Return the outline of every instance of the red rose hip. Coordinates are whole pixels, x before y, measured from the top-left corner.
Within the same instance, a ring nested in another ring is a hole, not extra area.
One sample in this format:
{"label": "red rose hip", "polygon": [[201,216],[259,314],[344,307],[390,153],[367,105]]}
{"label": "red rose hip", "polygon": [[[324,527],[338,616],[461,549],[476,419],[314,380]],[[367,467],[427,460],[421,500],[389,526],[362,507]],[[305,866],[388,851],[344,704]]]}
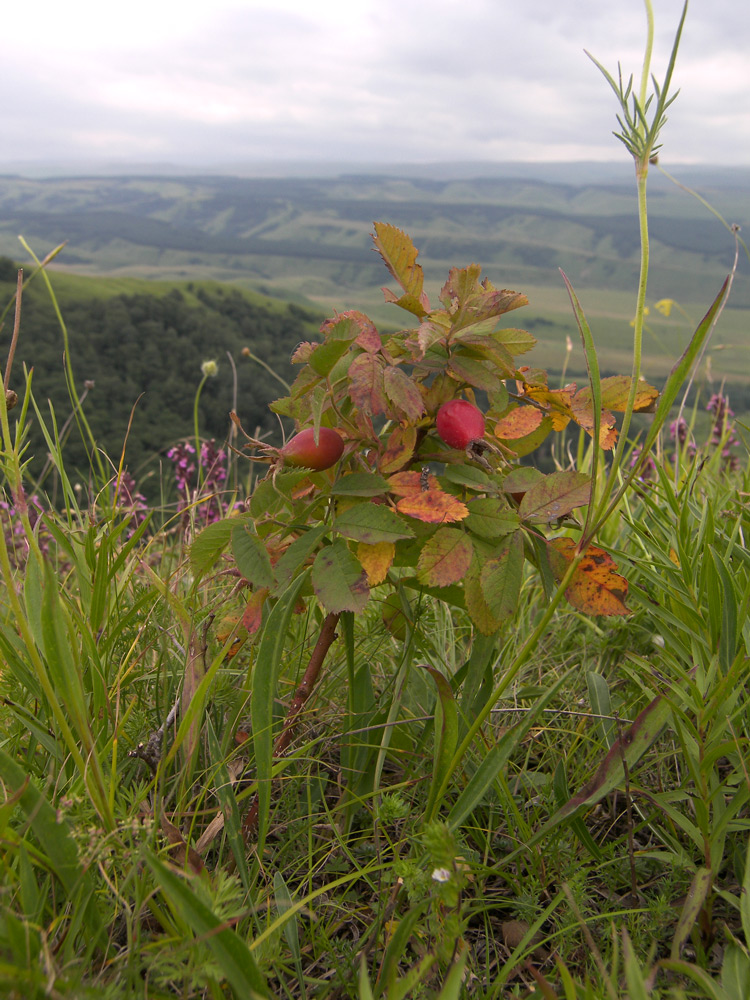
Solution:
{"label": "red rose hip", "polygon": [[316,444],[313,428],[306,428],[290,439],[280,451],[286,465],[311,469],[316,471],[320,471],[330,468],[340,459],[344,449],[344,442],[338,432],[331,428],[320,427],[318,443]]}
{"label": "red rose hip", "polygon": [[454,399],[442,405],[437,412],[436,423],[438,434],[445,443],[453,448],[464,450],[470,447],[472,443],[483,438],[485,430],[485,423],[484,416],[478,408],[466,400]]}

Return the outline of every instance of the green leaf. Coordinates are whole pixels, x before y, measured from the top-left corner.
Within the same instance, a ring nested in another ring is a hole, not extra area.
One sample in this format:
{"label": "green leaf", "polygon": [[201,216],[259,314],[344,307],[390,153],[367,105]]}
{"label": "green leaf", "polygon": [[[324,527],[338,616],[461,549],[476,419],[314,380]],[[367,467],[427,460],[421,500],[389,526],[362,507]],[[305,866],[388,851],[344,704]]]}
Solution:
{"label": "green leaf", "polygon": [[523,575],[524,552],[521,532],[519,531],[506,538],[498,548],[494,556],[482,565],[480,579],[483,595],[494,618],[500,622],[511,616],[518,606]]}
{"label": "green leaf", "polygon": [[264,544],[252,530],[251,525],[238,525],[231,531],[231,540],[232,552],[238,568],[243,577],[256,589],[264,588],[273,589],[275,585],[275,580],[269,557]]}
{"label": "green leaf", "polygon": [[456,749],[458,738],[458,716],[456,704],[450,684],[440,671],[429,665],[422,664],[423,668],[429,672],[435,683],[438,695],[435,711],[435,726],[436,744],[433,771],[433,779],[427,804],[425,808],[425,816],[432,817],[439,805],[435,800],[438,790],[449,775],[451,762]]}
{"label": "green leaf", "polygon": [[306,562],[328,532],[327,525],[319,525],[306,531],[291,543],[275,564],[274,571],[279,588],[284,588],[290,583],[295,574]]}
{"label": "green leaf", "polygon": [[546,476],[525,493],[519,508],[519,514],[525,520],[533,522],[554,520],[569,513],[575,508],[590,503],[591,483],[589,477],[583,473],[567,471],[553,473]]}
{"label": "green leaf", "polygon": [[444,527],[438,529],[433,536],[425,541],[421,549],[417,565],[419,581],[425,585],[441,587],[456,583],[463,579],[469,569],[473,556],[472,542],[466,533],[456,528]]}
{"label": "green leaf", "polygon": [[480,537],[488,539],[494,539],[513,532],[517,529],[520,523],[520,518],[518,513],[508,507],[507,503],[495,498],[477,498],[468,502],[469,515],[464,522],[467,528]]}
{"label": "green leaf", "polygon": [[347,538],[371,544],[382,542],[395,542],[399,540],[414,537],[414,531],[407,522],[387,506],[368,503],[360,503],[337,515],[335,522],[335,528],[337,532]]}
{"label": "green leaf", "polygon": [[325,377],[329,375],[338,361],[349,350],[349,342],[345,340],[334,340],[318,345],[315,349],[309,359],[309,363],[313,370],[320,376]]}
{"label": "green leaf", "polygon": [[700,866],[697,870],[687,894],[672,940],[670,952],[670,959],[679,959],[682,946],[688,939],[692,930],[696,923],[712,885],[712,874],[710,869]]}
{"label": "green leaf", "polygon": [[210,950],[238,1000],[270,1000],[271,995],[261,971],[245,941],[227,923],[225,919],[219,917],[194,893],[189,884],[149,852],[144,852],[145,860],[161,890],[188,923],[194,932]]}
{"label": "green leaf", "polygon": [[65,819],[61,818],[42,792],[34,785],[22,767],[2,750],[0,750],[0,778],[10,797],[14,799],[25,815],[28,823],[45,856],[44,860],[63,886],[67,897],[67,905],[81,909],[88,935],[97,941],[102,941],[106,934],[105,922],[96,905],[95,888],[90,875],[81,864],[76,843]]}
{"label": "green leaf", "polygon": [[328,613],[337,613],[345,611],[359,612],[363,610],[369,599],[370,593],[366,575],[361,565],[352,554],[344,541],[339,539],[319,551],[312,567],[312,583],[316,596]]}
{"label": "green leaf", "polygon": [[497,392],[501,385],[501,380],[488,362],[473,359],[462,356],[453,355],[448,363],[447,370],[448,374],[458,381],[487,392]]}
{"label": "green leaf", "polygon": [[388,493],[389,485],[386,479],[376,473],[360,472],[355,472],[343,476],[334,483],[331,489],[331,495],[356,496],[370,497]]}
{"label": "green leaf", "polygon": [[300,592],[307,578],[307,572],[297,578],[280,597],[272,609],[263,628],[252,676],[251,720],[258,785],[258,825],[256,851],[262,857],[270,816],[272,767],[273,763],[273,710],[277,684],[290,622]]}

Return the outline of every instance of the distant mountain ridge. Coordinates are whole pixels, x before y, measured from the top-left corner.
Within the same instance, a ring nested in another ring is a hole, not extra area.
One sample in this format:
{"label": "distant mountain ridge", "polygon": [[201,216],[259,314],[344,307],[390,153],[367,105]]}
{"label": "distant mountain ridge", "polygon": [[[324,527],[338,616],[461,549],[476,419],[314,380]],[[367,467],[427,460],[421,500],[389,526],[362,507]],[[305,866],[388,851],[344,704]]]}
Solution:
{"label": "distant mountain ridge", "polygon": [[[411,322],[383,301],[381,288],[389,278],[371,245],[373,221],[387,221],[407,231],[419,250],[430,293],[434,297],[451,267],[479,263],[495,285],[527,292],[531,305],[517,321],[544,334],[542,347],[555,357],[544,366],[561,364],[567,336],[578,339],[560,273],[561,268],[582,296],[604,349],[627,349],[639,267],[639,238],[633,170],[626,160],[616,164],[450,164],[391,167],[373,164],[360,174],[349,164],[326,176],[293,175],[293,165],[287,165],[288,176],[141,173],[121,176],[0,177],[0,253],[19,258],[18,233],[22,233],[40,256],[68,241],[53,267],[73,273],[183,281],[208,279],[229,282],[330,313],[332,309],[360,308],[382,325]],[[649,189],[651,243],[650,300],[674,299],[691,318],[702,316],[733,264],[735,237],[700,203],[653,168]],[[680,183],[696,184],[702,196],[732,223],[750,223],[750,177],[733,168],[692,167],[681,170]],[[747,356],[750,298],[747,260],[742,257],[730,304],[721,322],[728,347],[722,359],[731,375],[750,372]],[[672,318],[656,331],[652,347],[663,358],[660,368],[684,346],[685,320]],[[473,169],[483,170],[486,176],[469,177]]]}

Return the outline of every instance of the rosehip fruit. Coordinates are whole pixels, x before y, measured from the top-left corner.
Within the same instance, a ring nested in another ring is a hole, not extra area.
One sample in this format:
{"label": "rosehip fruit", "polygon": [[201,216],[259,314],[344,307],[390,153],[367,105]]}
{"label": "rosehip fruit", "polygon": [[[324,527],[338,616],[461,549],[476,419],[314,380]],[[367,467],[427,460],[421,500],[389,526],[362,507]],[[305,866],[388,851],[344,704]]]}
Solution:
{"label": "rosehip fruit", "polygon": [[318,443],[316,444],[313,428],[306,428],[290,439],[280,451],[286,465],[311,469],[316,471],[320,471],[330,468],[340,459],[344,449],[344,442],[338,432],[331,428],[320,427]]}
{"label": "rosehip fruit", "polygon": [[438,434],[445,443],[453,448],[465,450],[474,442],[482,439],[485,431],[485,423],[484,416],[478,408],[466,400],[454,399],[442,405],[437,413],[436,422]]}

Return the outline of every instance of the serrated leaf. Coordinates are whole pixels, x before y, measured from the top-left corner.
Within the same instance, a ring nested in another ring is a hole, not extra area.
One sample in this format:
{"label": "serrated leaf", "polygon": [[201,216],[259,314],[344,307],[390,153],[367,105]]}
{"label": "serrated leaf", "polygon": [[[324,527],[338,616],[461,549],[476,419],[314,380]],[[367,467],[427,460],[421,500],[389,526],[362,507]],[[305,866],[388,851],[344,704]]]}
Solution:
{"label": "serrated leaf", "polygon": [[480,579],[483,595],[494,619],[501,622],[512,615],[518,606],[523,575],[524,554],[521,533],[516,532],[504,541],[498,548],[495,555],[482,565]]}
{"label": "serrated leaf", "polygon": [[462,465],[447,465],[440,478],[451,483],[481,492],[486,492],[489,486],[495,486],[489,475],[482,469],[476,466]]}
{"label": "serrated leaf", "polygon": [[308,363],[313,370],[320,376],[324,377],[328,376],[341,357],[346,353],[349,348],[349,342],[341,340],[334,340],[317,346],[308,359]]}
{"label": "serrated leaf", "polygon": [[[420,472],[412,470],[406,470],[390,476],[388,480],[390,492],[397,496],[405,497],[422,491],[424,486],[423,477]],[[429,472],[426,480],[426,484],[429,489],[439,489],[439,484],[437,478]]]}
{"label": "serrated leaf", "polygon": [[385,368],[383,377],[385,393],[399,415],[399,419],[405,419],[415,423],[421,417],[425,410],[424,401],[416,383],[405,374],[399,367],[389,366]]}
{"label": "serrated leaf", "polygon": [[368,584],[372,587],[384,582],[395,557],[395,544],[391,542],[382,542],[371,544],[360,542],[357,547],[357,557],[366,572]]}
{"label": "serrated leaf", "polygon": [[500,388],[501,379],[489,366],[488,362],[453,354],[447,366],[447,372],[455,380],[486,392],[495,392]]}
{"label": "serrated leaf", "polygon": [[[423,293],[424,277],[422,267],[417,262],[418,252],[409,236],[393,225],[375,222],[374,227],[373,242],[388,270],[403,289],[415,302],[419,302]],[[422,313],[426,312],[424,304],[420,304]]]}
{"label": "serrated leaf", "polygon": [[389,507],[370,503],[359,503],[336,516],[335,527],[337,532],[347,538],[372,545],[381,542],[393,542],[414,536],[413,529]]}
{"label": "serrated leaf", "polygon": [[464,523],[469,530],[483,538],[492,539],[506,535],[515,531],[519,526],[520,518],[517,512],[508,508],[507,504],[496,498],[487,497],[470,500],[468,505],[469,515]]}
{"label": "serrated leaf", "polygon": [[513,440],[525,437],[537,430],[544,418],[544,412],[532,406],[517,406],[499,420],[494,429],[495,436],[504,440]]}
{"label": "serrated leaf", "polygon": [[363,496],[368,497],[383,494],[389,492],[389,484],[383,477],[375,473],[355,472],[346,475],[335,482],[331,489],[331,495],[352,496]]}
{"label": "serrated leaf", "polygon": [[262,611],[269,592],[267,588],[263,588],[253,592],[248,600],[242,615],[242,624],[249,634],[253,634],[258,631],[262,623]]}
{"label": "serrated leaf", "polygon": [[463,502],[439,489],[429,489],[425,491],[413,492],[402,498],[397,502],[396,507],[399,512],[415,518],[426,523],[443,523],[460,521],[468,516],[468,509]]}
{"label": "serrated leaf", "polygon": [[493,335],[494,339],[508,350],[513,357],[527,352],[536,346],[537,339],[524,329],[505,328],[496,331]]}
{"label": "serrated leaf", "polygon": [[[565,594],[570,604],[587,614],[598,615],[624,615],[630,613],[626,605],[628,586],[627,580],[617,573],[615,564],[609,554],[591,545],[587,550],[584,558],[577,568]],[[576,543],[570,538],[563,537],[550,540],[547,544],[548,555],[553,574],[558,581],[562,579],[575,555]]]}
{"label": "serrated leaf", "polygon": [[274,565],[274,573],[280,590],[286,588],[296,573],[306,562],[328,532],[327,526],[320,525],[305,532],[291,543]]}
{"label": "serrated leaf", "polygon": [[481,567],[478,559],[475,559],[465,581],[464,588],[464,595],[466,608],[474,624],[483,635],[493,635],[501,626],[502,622],[494,616],[486,600],[480,580]]}
{"label": "serrated leaf", "polygon": [[381,357],[367,353],[363,353],[355,358],[349,367],[349,394],[352,401],[361,412],[369,416],[373,416],[387,412],[387,401],[385,396],[384,377],[385,364]]}
{"label": "serrated leaf", "polygon": [[417,576],[420,582],[429,586],[448,586],[463,579],[469,568],[473,557],[473,547],[470,539],[466,533],[454,528],[439,528],[432,537],[425,541],[421,549],[417,566]]}
{"label": "serrated leaf", "polygon": [[[632,383],[632,376],[618,376],[601,378],[601,404],[604,408],[618,412],[625,412]],[[635,399],[634,412],[653,412],[659,394],[657,390],[642,378],[639,381]],[[591,403],[591,391],[589,387],[585,387],[576,395],[582,405]]]}
{"label": "serrated leaf", "polygon": [[519,513],[524,520],[532,521],[551,521],[567,514],[577,507],[590,503],[591,484],[589,477],[583,473],[566,471],[549,474],[525,493],[519,508]]}
{"label": "serrated leaf", "polygon": [[361,612],[367,604],[370,594],[366,573],[343,540],[338,539],[331,544],[321,549],[316,556],[312,570],[312,585],[317,598],[330,615],[346,611]]}
{"label": "serrated leaf", "polygon": [[231,539],[232,552],[238,568],[243,577],[256,589],[266,588],[271,589],[275,586],[275,580],[268,553],[263,543],[249,527],[241,524],[236,526],[232,532]]}
{"label": "serrated leaf", "polygon": [[537,469],[531,466],[523,466],[513,470],[507,475],[503,481],[503,490],[507,493],[513,494],[518,493],[525,493],[543,478],[543,473]]}
{"label": "serrated leaf", "polygon": [[416,426],[409,425],[395,428],[388,437],[385,450],[378,460],[378,470],[386,476],[396,472],[412,460],[416,446],[417,434]]}

